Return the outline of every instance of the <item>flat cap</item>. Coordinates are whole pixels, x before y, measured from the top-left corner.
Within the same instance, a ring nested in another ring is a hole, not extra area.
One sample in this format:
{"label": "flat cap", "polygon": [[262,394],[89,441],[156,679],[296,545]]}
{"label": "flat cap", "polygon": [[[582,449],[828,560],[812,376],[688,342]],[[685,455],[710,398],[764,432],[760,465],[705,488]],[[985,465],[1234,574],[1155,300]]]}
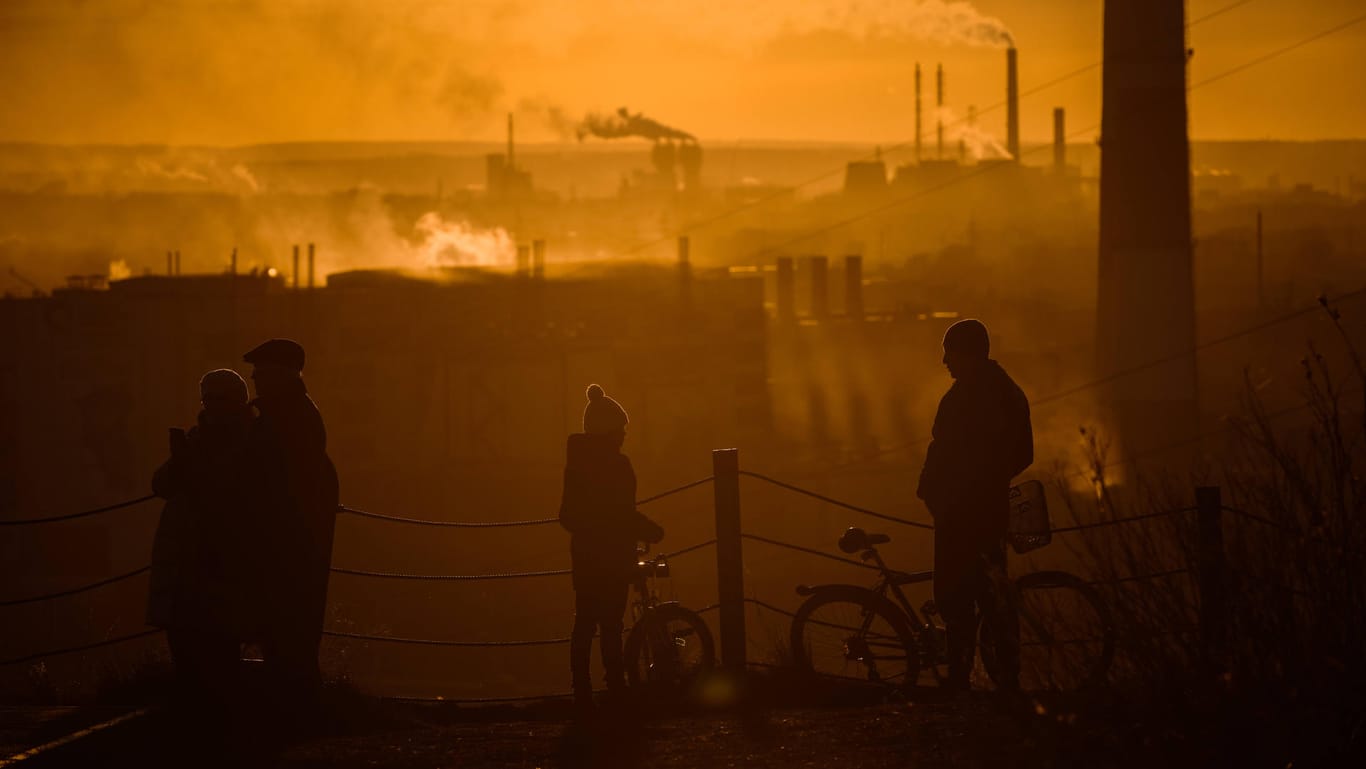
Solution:
{"label": "flat cap", "polygon": [[304,369],[305,355],[302,346],[293,340],[276,338],[268,340],[250,351],[243,356],[243,360],[254,365],[265,364],[273,364],[300,372]]}

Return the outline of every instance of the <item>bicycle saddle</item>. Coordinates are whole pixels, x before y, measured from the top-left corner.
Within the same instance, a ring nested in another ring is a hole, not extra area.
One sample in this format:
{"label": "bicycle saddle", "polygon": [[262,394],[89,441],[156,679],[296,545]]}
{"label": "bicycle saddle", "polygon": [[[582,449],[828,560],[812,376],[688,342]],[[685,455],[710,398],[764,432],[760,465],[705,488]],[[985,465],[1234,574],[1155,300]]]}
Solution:
{"label": "bicycle saddle", "polygon": [[891,542],[890,536],[883,534],[870,534],[857,527],[850,527],[841,536],[838,543],[840,549],[846,553],[853,553],[868,549],[877,545]]}

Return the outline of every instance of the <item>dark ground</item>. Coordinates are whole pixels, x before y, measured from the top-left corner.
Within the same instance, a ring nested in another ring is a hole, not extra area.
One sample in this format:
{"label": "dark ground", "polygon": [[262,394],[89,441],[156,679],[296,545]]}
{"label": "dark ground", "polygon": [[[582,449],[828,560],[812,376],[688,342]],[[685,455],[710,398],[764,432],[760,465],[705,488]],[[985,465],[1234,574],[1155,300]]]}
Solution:
{"label": "dark ground", "polygon": [[950,767],[1171,766],[1156,752],[1119,750],[1114,729],[1089,728],[1033,699],[1006,700],[986,692],[916,703],[881,696],[844,701],[840,706],[781,706],[783,696],[765,696],[766,705],[749,710],[670,712],[638,707],[588,728],[573,725],[567,703],[479,708],[381,701],[351,693],[332,694],[331,717],[322,734],[271,746],[243,738],[261,728],[238,729],[228,750],[193,735],[183,712],[163,706],[151,714],[23,762],[25,769],[68,767],[273,766],[280,767],[529,767]]}

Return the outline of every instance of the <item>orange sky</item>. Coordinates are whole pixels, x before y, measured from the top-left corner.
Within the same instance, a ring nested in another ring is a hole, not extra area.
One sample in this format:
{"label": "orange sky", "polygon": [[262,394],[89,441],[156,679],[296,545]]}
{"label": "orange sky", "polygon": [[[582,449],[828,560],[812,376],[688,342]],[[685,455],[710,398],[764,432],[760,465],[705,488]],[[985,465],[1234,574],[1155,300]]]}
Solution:
{"label": "orange sky", "polygon": [[[1005,93],[1002,52],[953,39],[940,11],[998,19],[1019,43],[1023,90],[1100,59],[1101,0],[981,0],[972,5],[941,0],[785,0],[637,2],[610,0],[4,0],[0,13],[0,141],[232,144],[304,140],[455,140],[499,137],[504,111],[518,110],[524,139],[554,140],[556,113],[571,117],[625,105],[712,141],[742,139],[900,141],[912,136],[911,67],[946,64],[949,106],[959,113],[996,104]],[[1192,93],[1192,131],[1194,138],[1366,138],[1366,22]],[[1253,0],[1191,29],[1193,83],[1365,13],[1362,0]],[[1074,141],[1084,141],[1099,115],[1100,75],[1096,69],[1022,101],[1024,141],[1048,139],[1053,106],[1067,106]],[[1191,20],[1232,4],[1236,0],[1189,0]],[[982,115],[983,128],[1002,134],[1003,110]]]}

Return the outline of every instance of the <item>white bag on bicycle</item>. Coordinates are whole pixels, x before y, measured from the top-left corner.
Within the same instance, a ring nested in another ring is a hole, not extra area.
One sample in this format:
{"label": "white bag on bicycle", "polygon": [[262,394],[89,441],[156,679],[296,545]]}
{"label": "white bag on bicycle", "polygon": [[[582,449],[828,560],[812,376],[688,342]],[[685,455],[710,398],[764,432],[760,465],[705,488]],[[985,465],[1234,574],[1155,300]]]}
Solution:
{"label": "white bag on bicycle", "polygon": [[1023,554],[1051,543],[1051,528],[1047,508],[1044,485],[1039,480],[1031,480],[1012,487],[1009,491],[1010,511],[1008,534],[1008,541],[1017,554]]}

